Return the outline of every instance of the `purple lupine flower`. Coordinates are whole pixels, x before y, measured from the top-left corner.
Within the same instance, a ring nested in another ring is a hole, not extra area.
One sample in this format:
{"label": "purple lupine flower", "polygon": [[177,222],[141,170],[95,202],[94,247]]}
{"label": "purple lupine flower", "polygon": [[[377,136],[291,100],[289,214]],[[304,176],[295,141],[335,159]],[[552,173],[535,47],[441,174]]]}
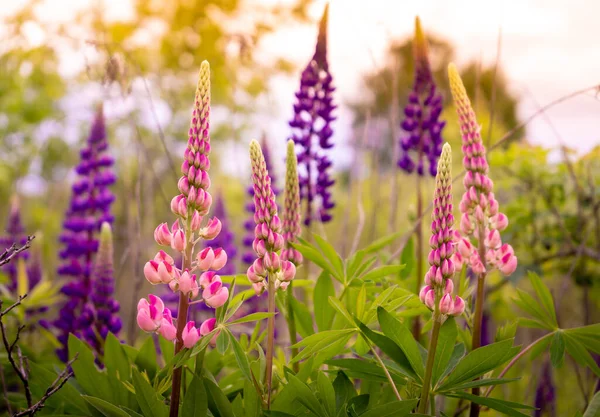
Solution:
{"label": "purple lupine flower", "polygon": [[556,398],[555,387],[552,378],[552,368],[549,361],[545,361],[542,367],[541,374],[537,385],[535,397],[535,405],[534,417],[548,416],[553,417],[556,415]]}
{"label": "purple lupine flower", "polygon": [[216,199],[214,209],[214,216],[220,219],[222,226],[221,231],[215,239],[205,241],[205,247],[210,247],[214,249],[221,248],[227,253],[228,261],[226,265],[220,270],[220,274],[225,275],[231,275],[235,274],[235,258],[237,251],[234,235],[232,231],[225,206],[224,199],[221,193],[219,193]]}
{"label": "purple lupine flower", "polygon": [[315,53],[301,75],[300,87],[296,94],[296,101],[294,105],[294,118],[288,123],[293,130],[293,134],[291,138],[297,146],[297,157],[300,170],[299,175],[300,195],[302,200],[306,202],[306,210],[303,222],[308,226],[314,219],[325,223],[332,219],[331,211],[335,205],[332,199],[331,188],[335,182],[331,176],[330,171],[332,162],[325,152],[334,146],[332,140],[333,131],[331,125],[335,118],[333,114],[336,107],[333,103],[333,93],[335,89],[332,83],[332,76],[329,70],[327,58],[327,34],[328,6],[327,4],[320,23],[318,38]]}
{"label": "purple lupine flower", "polygon": [[[98,250],[99,243],[97,237],[103,222],[113,223],[113,218],[110,209],[115,197],[108,187],[117,180],[111,169],[114,159],[107,153],[108,147],[102,107],[99,106],[86,145],[80,152],[81,159],[75,170],[79,176],[72,187],[72,198],[63,223],[63,231],[59,239],[64,246],[59,253],[60,263],[57,274],[68,281],[60,290],[67,298],[59,313],[59,317],[54,321],[54,325],[59,331],[58,339],[63,347],[56,352],[62,361],[68,360],[67,343],[70,332],[78,336],[85,336],[83,331],[90,328],[94,320],[94,311],[89,300],[92,290],[91,274],[94,256]],[[96,340],[95,334],[93,339],[85,338],[93,344]]]}
{"label": "purple lupine flower", "polygon": [[[11,199],[10,209],[5,228],[5,235],[0,238],[0,250],[3,251],[14,244],[22,246],[26,243],[27,239],[24,228],[22,224],[21,218],[19,201],[17,196],[13,196]],[[29,257],[29,251],[23,251],[15,256],[12,263],[10,262],[1,268],[8,275],[9,279],[8,288],[13,291],[17,288],[17,260],[22,259],[27,260]],[[34,285],[30,284],[30,288]]]}
{"label": "purple lupine flower", "polygon": [[[253,197],[254,199],[254,188],[251,184],[247,189],[247,193],[250,198],[250,200],[245,207],[249,215],[249,219],[245,221],[244,226],[246,233],[242,241],[243,245],[246,249],[242,256],[243,263],[247,266],[251,265],[255,259],[255,255],[252,246],[254,239],[254,230],[255,226],[254,217],[255,207]],[[272,175],[273,170],[269,148],[265,137],[263,137],[261,141],[261,146],[267,169],[271,175],[271,180],[272,184],[276,183],[275,177]],[[277,196],[279,193],[279,189],[273,185],[273,193]]]}
{"label": "purple lupine flower", "polygon": [[[122,327],[122,323],[118,314],[120,305],[114,297],[115,287],[113,265],[113,247],[111,227],[109,223],[104,222],[101,229],[100,242],[98,252],[94,264],[91,276],[92,280],[92,291],[91,300],[95,314],[94,326],[85,330],[86,334],[86,340],[95,339],[96,343],[95,347],[97,351],[102,351],[102,340],[104,340],[109,331],[117,336]],[[96,333],[100,335],[101,339],[95,337]]]}
{"label": "purple lupine flower", "polygon": [[442,150],[442,131],[446,121],[439,120],[443,107],[442,96],[437,90],[431,70],[428,58],[428,49],[427,42],[421,27],[418,16],[415,22],[415,34],[413,46],[415,76],[412,90],[408,98],[408,102],[404,110],[404,118],[401,127],[404,132],[400,140],[401,155],[398,164],[401,169],[409,173],[413,172],[416,168],[418,175],[424,175],[425,169],[425,159],[427,159],[429,174],[434,177],[437,172],[437,162]]}

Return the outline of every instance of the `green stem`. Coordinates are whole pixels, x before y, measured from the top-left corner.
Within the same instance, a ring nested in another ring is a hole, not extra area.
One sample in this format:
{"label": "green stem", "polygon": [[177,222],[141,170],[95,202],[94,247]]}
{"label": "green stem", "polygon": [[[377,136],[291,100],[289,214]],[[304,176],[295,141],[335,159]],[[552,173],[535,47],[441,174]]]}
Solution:
{"label": "green stem", "polygon": [[272,373],[274,349],[274,342],[275,320],[274,314],[275,312],[275,283],[271,276],[268,277],[268,311],[272,315],[268,318],[267,333],[266,369],[267,402],[267,409],[270,409],[272,384]]}
{"label": "green stem", "polygon": [[422,391],[418,411],[420,413],[426,413],[428,400],[431,388],[431,380],[438,339],[441,326],[441,318],[438,311],[439,297],[436,297],[435,308],[433,315],[434,322],[429,347],[425,372],[423,382]]}
{"label": "green stem", "polygon": [[[290,343],[292,346],[297,343],[297,334],[295,318],[294,312],[292,304],[294,298],[293,287],[293,280],[289,285],[287,289],[287,303],[288,315],[287,319],[290,338]],[[292,347],[291,350],[291,354],[292,358],[298,355],[298,347]],[[293,371],[298,374],[299,371],[299,363],[295,362],[293,365]]]}
{"label": "green stem", "polygon": [[402,401],[402,398],[394,382],[392,377],[384,363],[381,358],[378,354],[373,346],[368,342],[369,346],[370,346],[371,350],[382,368],[395,394],[398,400],[398,401]]}

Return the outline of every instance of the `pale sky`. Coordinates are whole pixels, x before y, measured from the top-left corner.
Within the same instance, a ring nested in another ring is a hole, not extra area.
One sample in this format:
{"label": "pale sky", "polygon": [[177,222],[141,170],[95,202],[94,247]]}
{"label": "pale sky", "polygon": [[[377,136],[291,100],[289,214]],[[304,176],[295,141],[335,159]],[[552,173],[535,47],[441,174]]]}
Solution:
{"label": "pale sky", "polygon": [[[500,27],[502,32],[501,66],[509,81],[509,87],[522,98],[518,114],[524,119],[537,109],[536,101],[545,104],[575,90],[600,83],[600,48],[597,43],[600,38],[600,1],[592,0],[427,0],[411,1],[389,0],[331,0],[329,36],[330,65],[338,91],[337,102],[341,104],[336,136],[346,138],[352,116],[343,104],[362,94],[360,80],[363,73],[383,65],[386,49],[391,39],[404,38],[411,35],[415,16],[419,15],[425,30],[450,40],[456,47],[458,64],[481,58],[488,64],[494,62]],[[600,142],[600,98],[588,93],[555,107],[548,114],[559,135],[571,146],[584,153]],[[286,28],[267,38],[261,46],[263,56],[283,55],[302,67],[313,53],[317,27],[297,25]],[[276,111],[265,118],[263,127],[276,137],[288,135],[287,120],[291,117],[293,94],[299,82],[295,78],[274,80],[270,101],[274,102]],[[39,14],[52,21],[68,21],[76,10],[92,0],[44,0]],[[542,116],[528,126],[527,135],[532,142],[553,146],[559,141]],[[125,0],[103,0],[109,17],[127,17],[132,11]],[[0,16],[8,14],[19,6],[22,0],[5,1]],[[318,0],[312,12],[316,20],[321,13],[325,0]],[[68,56],[68,66],[84,64],[81,56]],[[250,2],[277,3],[281,0],[246,0]]]}

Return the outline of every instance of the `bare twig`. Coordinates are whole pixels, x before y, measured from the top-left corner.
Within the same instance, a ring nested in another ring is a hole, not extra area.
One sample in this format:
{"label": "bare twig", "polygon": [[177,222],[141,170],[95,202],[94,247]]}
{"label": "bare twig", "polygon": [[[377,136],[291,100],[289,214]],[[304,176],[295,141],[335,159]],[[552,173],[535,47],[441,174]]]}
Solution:
{"label": "bare twig", "polygon": [[32,235],[28,236],[25,244],[19,247],[15,242],[0,255],[0,266],[4,265],[8,263],[16,256],[20,253],[30,248],[32,240],[36,237]]}

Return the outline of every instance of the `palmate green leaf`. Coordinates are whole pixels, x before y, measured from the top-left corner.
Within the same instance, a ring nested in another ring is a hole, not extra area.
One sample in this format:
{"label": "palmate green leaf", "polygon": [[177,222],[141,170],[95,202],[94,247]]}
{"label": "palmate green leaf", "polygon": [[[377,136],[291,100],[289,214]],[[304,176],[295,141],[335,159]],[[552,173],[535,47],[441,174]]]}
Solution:
{"label": "palmate green leaf", "polygon": [[400,273],[400,278],[405,279],[409,277],[414,267],[416,258],[415,253],[414,239],[412,236],[406,243],[406,244],[402,251],[400,258],[400,263],[406,266]]}
{"label": "palmate green leaf", "polygon": [[164,400],[159,396],[138,370],[134,368],[132,376],[133,378],[133,384],[135,388],[135,397],[141,410],[143,415],[147,417],[166,417],[168,414],[168,407],[164,404]]}
{"label": "palmate green leaf", "polygon": [[309,310],[307,305],[300,302],[295,298],[291,299],[292,308],[294,312],[297,328],[298,333],[303,337],[307,337],[310,335],[314,334],[314,328],[312,316]]}
{"label": "palmate green leaf", "polygon": [[251,382],[252,378],[249,361],[246,353],[243,349],[236,337],[230,332],[226,331],[230,340],[237,363],[240,370],[246,379],[247,378]]}
{"label": "palmate green leaf", "polygon": [[378,333],[370,329],[360,322],[359,326],[362,333],[369,339],[397,364],[402,372],[407,376],[415,380],[419,380],[419,379],[405,353],[395,342],[386,336]]}
{"label": "palmate green leaf", "polygon": [[600,392],[597,392],[594,396],[588,407],[583,415],[583,417],[600,417]]}
{"label": "palmate green leaf", "polygon": [[355,333],[354,332],[340,338],[317,352],[313,359],[312,368],[315,369],[321,365],[324,362],[328,360],[337,355],[346,353],[346,346]]}
{"label": "palmate green leaf", "polygon": [[344,278],[328,260],[315,248],[306,241],[298,237],[300,243],[292,243],[292,246],[296,249],[302,254],[304,258],[314,263],[318,266],[324,270],[330,273],[334,278],[340,282],[344,283]]}
{"label": "palmate green leaf", "polygon": [[567,352],[571,355],[576,362],[583,366],[588,366],[600,379],[600,369],[589,352],[587,350],[583,344],[570,334],[564,333],[563,335]]}
{"label": "palmate green leaf", "polygon": [[381,405],[367,411],[360,416],[362,417],[403,417],[409,415],[411,411],[415,408],[418,402],[418,399],[412,399],[414,400],[396,401]]}
{"label": "palmate green leaf", "polygon": [[596,324],[580,327],[564,330],[564,333],[569,335],[573,337],[578,341],[584,345],[587,349],[597,354],[600,354],[600,337],[597,336],[600,335],[600,323]]}
{"label": "palmate green leaf", "polygon": [[346,341],[357,331],[354,329],[344,329],[340,330],[333,330],[320,332],[307,337],[293,346],[294,347],[305,347],[296,357],[292,358],[291,362],[298,362],[331,345],[340,340],[346,339]]}
{"label": "palmate green leaf", "polygon": [[533,328],[544,329],[548,329],[547,325],[538,320],[520,317],[517,320],[518,325],[521,327]]}
{"label": "palmate green leaf", "polygon": [[402,323],[383,308],[379,307],[377,311],[379,323],[384,334],[393,341],[401,348],[415,373],[422,379],[424,372],[424,368],[422,356],[418,344],[413,337],[409,329]]}
{"label": "palmate green leaf", "polygon": [[565,344],[564,337],[561,330],[559,330],[554,333],[551,344],[550,349],[550,356],[552,365],[557,368],[563,365],[564,360],[565,350]]}
{"label": "palmate green leaf", "polygon": [[329,302],[329,297],[335,297],[335,289],[330,275],[324,270],[318,277],[314,290],[314,301],[315,321],[319,331],[327,330],[331,328],[331,324],[335,315],[335,311]]}
{"label": "palmate green leaf", "polygon": [[337,253],[332,245],[320,236],[316,234],[312,234],[314,239],[321,251],[327,259],[335,269],[340,277],[344,277],[344,263],[340,256]]}
{"label": "palmate green leaf", "polygon": [[356,272],[359,267],[363,262],[366,255],[366,252],[363,250],[359,250],[350,257],[346,262],[346,269],[347,277],[352,278],[356,276]]}
{"label": "palmate green leaf", "polygon": [[457,327],[453,317],[449,317],[443,324],[441,327],[438,338],[438,342],[432,371],[432,385],[435,386],[446,368],[452,355],[458,333]]}
{"label": "palmate green leaf", "polygon": [[378,256],[372,256],[363,263],[359,265],[354,274],[348,276],[349,279],[356,279],[362,275],[363,275],[363,273],[371,268],[377,260]]}
{"label": "palmate green leaf", "polygon": [[512,349],[513,340],[509,339],[504,341],[484,346],[473,351],[466,355],[457,365],[452,372],[440,386],[439,391],[446,391],[450,389],[455,385],[471,380],[488,372],[515,356],[519,349]]}
{"label": "palmate green leaf", "polygon": [[554,328],[558,328],[557,318],[553,299],[550,291],[546,285],[542,281],[538,275],[533,272],[529,271],[528,276],[533,287],[536,293],[552,324]]}
{"label": "palmate green leaf", "polygon": [[333,383],[334,393],[335,391],[336,409],[336,416],[339,417],[345,416],[345,407],[350,399],[356,396],[356,391],[353,384],[344,372],[338,371],[335,379]]}
{"label": "palmate green leaf", "polygon": [[321,402],[324,406],[327,411],[327,415],[334,417],[336,414],[336,405],[335,392],[333,386],[331,382],[325,373],[319,372],[317,376],[317,383],[318,397]]}
{"label": "palmate green leaf", "polygon": [[208,401],[208,406],[213,416],[218,417],[235,417],[231,404],[227,397],[219,387],[212,381],[206,378],[203,379],[203,380],[207,395]]}
{"label": "palmate green leaf", "polygon": [[404,265],[385,265],[374,268],[359,278],[364,281],[374,281],[379,282],[382,278],[393,275],[397,275],[404,267]]}
{"label": "palmate green leaf", "polygon": [[513,299],[513,300],[518,307],[532,316],[538,321],[543,324],[545,329],[552,330],[556,328],[552,320],[549,316],[544,310],[542,306],[529,294],[517,288],[518,297]]}
{"label": "palmate green leaf", "polygon": [[289,373],[288,378],[288,384],[291,388],[295,394],[295,401],[296,401],[318,416],[326,416],[328,415],[326,410],[309,387],[293,375]]}
{"label": "palmate green leaf", "polygon": [[520,409],[535,409],[532,407],[521,404],[493,398],[489,398],[480,396],[476,396],[466,392],[457,392],[450,394],[446,394],[447,397],[461,398],[490,408],[499,411],[504,414],[513,417],[531,417],[517,410]]}
{"label": "palmate green leaf", "polygon": [[378,239],[373,242],[368,246],[362,250],[367,254],[375,253],[388,246],[403,235],[405,232],[396,232]]}
{"label": "palmate green leaf", "polygon": [[120,341],[113,334],[109,332],[105,341],[104,356],[104,363],[109,375],[113,375],[124,381],[129,381],[131,378],[131,365],[127,356],[121,345]]}
{"label": "palmate green leaf", "polygon": [[350,325],[354,326],[355,324],[354,320],[352,316],[341,302],[341,301],[336,298],[337,297],[330,296],[329,298],[329,302],[333,308],[339,312],[346,320]]}
{"label": "palmate green leaf", "polygon": [[70,333],[68,341],[68,348],[70,360],[74,358],[75,354],[78,354],[77,360],[71,365],[76,379],[80,386],[84,389],[85,393],[95,397],[101,398],[112,402],[114,399],[110,385],[108,381],[106,372],[102,372],[95,366],[95,357],[89,346]]}
{"label": "palmate green leaf", "polygon": [[232,325],[246,323],[250,322],[264,320],[276,314],[274,313],[263,312],[259,312],[257,313],[253,313],[227,323],[227,326]]}
{"label": "palmate green leaf", "polygon": [[208,399],[205,386],[201,377],[194,376],[186,391],[181,409],[181,417],[204,417],[207,415],[208,407]]}
{"label": "palmate green leaf", "polygon": [[99,411],[106,417],[130,417],[130,415],[125,411],[116,406],[109,402],[99,398],[90,396],[82,395],[82,399],[83,398],[90,404]]}

